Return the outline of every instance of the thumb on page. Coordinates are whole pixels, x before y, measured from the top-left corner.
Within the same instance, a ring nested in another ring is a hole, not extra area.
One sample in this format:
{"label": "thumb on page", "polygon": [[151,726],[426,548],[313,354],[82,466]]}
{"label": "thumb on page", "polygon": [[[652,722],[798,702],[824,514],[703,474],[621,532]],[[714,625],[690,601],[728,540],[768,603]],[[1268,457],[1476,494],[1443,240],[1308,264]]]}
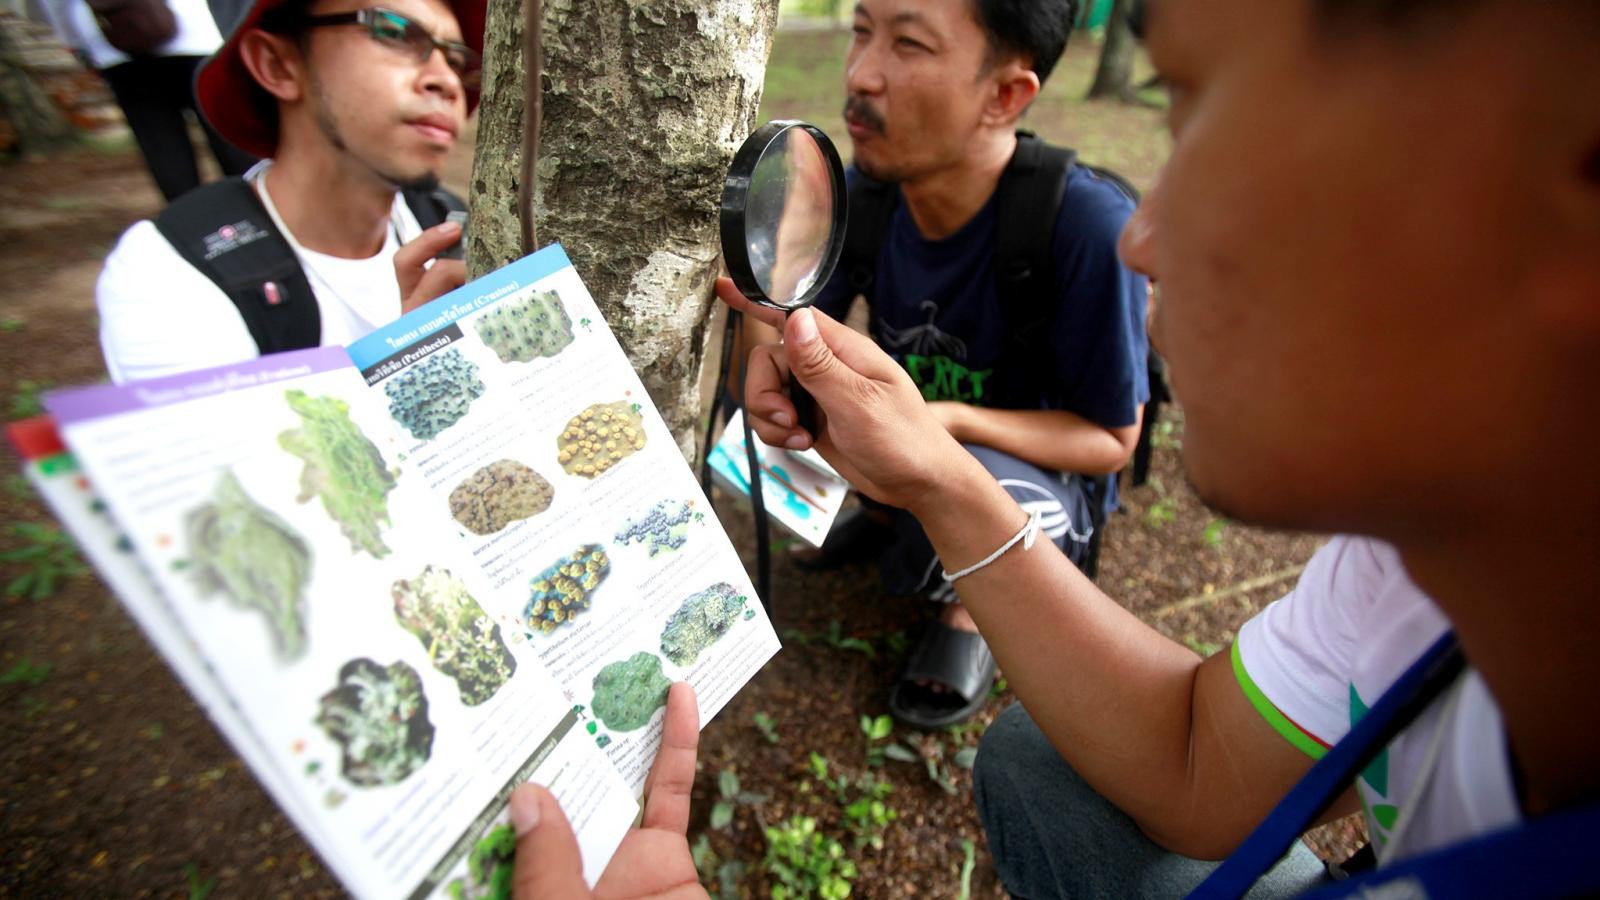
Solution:
{"label": "thumb on page", "polygon": [[517,900],[552,898],[587,897],[589,892],[583,877],[581,856],[576,839],[566,818],[554,796],[542,787],[525,783],[514,790],[510,799],[510,814],[517,838],[513,877],[513,897]]}

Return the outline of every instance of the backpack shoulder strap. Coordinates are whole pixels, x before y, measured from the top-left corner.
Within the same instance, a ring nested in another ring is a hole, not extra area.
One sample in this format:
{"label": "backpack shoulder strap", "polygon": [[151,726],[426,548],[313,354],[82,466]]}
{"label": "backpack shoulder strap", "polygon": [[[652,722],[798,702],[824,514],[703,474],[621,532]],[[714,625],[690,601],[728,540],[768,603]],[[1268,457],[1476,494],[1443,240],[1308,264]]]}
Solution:
{"label": "backpack shoulder strap", "polygon": [[1019,131],[1016,151],[997,185],[997,210],[995,240],[995,265],[999,302],[1010,332],[1030,360],[1043,362],[1040,350],[1054,312],[1052,241],[1071,167],[1077,161],[1074,150],[1050,146],[1029,131]]}
{"label": "backpack shoulder strap", "polygon": [[454,194],[442,188],[437,188],[432,190],[408,189],[402,191],[402,196],[423,231],[444,222],[451,212],[465,212],[467,208],[464,202]]}
{"label": "backpack shoulder strap", "polygon": [[858,173],[850,188],[845,242],[840,262],[854,290],[871,301],[879,256],[886,236],[896,200],[896,187],[892,184],[875,180]]}
{"label": "backpack shoulder strap", "polygon": [[298,259],[262,205],[253,187],[241,177],[217,181],[186,193],[165,208],[154,221],[157,228],[183,259],[211,280],[234,303],[262,355],[320,345],[320,307]]}

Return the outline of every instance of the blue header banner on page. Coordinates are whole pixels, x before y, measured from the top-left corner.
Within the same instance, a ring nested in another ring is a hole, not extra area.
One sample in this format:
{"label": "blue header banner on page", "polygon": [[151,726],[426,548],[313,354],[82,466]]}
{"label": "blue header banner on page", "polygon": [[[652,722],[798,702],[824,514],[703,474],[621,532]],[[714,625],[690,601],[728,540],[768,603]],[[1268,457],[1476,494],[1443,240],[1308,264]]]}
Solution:
{"label": "blue header banner on page", "polygon": [[465,316],[489,306],[571,265],[563,249],[557,244],[553,244],[465,285],[405,315],[347,347],[349,357],[358,369],[364,370],[426,339]]}

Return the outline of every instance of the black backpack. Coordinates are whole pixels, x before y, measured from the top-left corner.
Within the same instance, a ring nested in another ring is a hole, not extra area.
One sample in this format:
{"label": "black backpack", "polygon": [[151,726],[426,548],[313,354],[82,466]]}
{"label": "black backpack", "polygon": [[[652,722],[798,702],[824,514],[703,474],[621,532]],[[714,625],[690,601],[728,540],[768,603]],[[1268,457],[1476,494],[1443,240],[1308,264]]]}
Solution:
{"label": "black backpack", "polygon": [[[186,193],[167,206],[156,218],[154,225],[184,259],[211,280],[236,305],[261,355],[320,346],[320,307],[296,254],[275,226],[254,188],[242,178],[221,179]],[[423,230],[443,222],[451,211],[465,211],[463,201],[446,191],[405,190],[401,194]]]}
{"label": "black backpack", "polygon": [[[1016,150],[998,184],[995,253],[997,291],[1013,351],[1030,366],[1048,365],[1044,342],[1055,313],[1054,266],[1052,240],[1070,171],[1074,164],[1108,182],[1135,203],[1141,199],[1137,189],[1115,172],[1078,162],[1074,150],[1050,146],[1031,132],[1019,130]],[[846,241],[840,264],[855,290],[871,301],[879,256],[896,202],[897,186],[857,175],[850,192]],[[1132,484],[1142,485],[1148,477],[1151,435],[1162,404],[1170,400],[1163,363],[1152,348],[1146,356],[1150,393],[1131,467]],[[1094,576],[1103,521],[1102,499],[1108,486],[1096,478],[1091,509],[1096,530],[1083,571]],[[1035,371],[1034,378],[1047,383],[1050,372]]]}

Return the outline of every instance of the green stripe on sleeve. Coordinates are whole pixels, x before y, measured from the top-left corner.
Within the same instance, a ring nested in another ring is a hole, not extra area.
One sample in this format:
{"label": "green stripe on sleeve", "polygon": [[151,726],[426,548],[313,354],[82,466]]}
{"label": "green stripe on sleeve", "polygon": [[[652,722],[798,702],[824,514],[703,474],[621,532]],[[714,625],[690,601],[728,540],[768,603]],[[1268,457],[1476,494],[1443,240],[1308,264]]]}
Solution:
{"label": "green stripe on sleeve", "polygon": [[1245,695],[1268,724],[1291,744],[1305,753],[1314,760],[1322,758],[1327,751],[1327,747],[1313,738],[1284,715],[1264,694],[1251,678],[1243,664],[1237,639],[1231,649],[1232,666],[1238,682]]}

